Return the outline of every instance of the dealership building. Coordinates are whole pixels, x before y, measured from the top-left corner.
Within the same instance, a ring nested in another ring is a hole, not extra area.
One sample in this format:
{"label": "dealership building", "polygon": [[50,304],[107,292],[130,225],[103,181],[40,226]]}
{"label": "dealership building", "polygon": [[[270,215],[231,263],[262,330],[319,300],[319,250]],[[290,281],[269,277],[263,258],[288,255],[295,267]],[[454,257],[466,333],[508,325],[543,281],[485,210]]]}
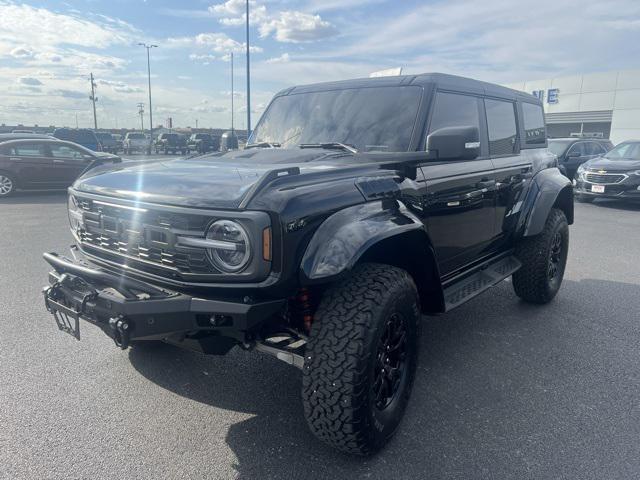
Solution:
{"label": "dealership building", "polygon": [[549,137],[565,137],[579,134],[610,138],[614,144],[631,139],[640,139],[640,70],[621,71],[568,76],[509,84],[508,87],[530,93],[542,99],[545,111]]}

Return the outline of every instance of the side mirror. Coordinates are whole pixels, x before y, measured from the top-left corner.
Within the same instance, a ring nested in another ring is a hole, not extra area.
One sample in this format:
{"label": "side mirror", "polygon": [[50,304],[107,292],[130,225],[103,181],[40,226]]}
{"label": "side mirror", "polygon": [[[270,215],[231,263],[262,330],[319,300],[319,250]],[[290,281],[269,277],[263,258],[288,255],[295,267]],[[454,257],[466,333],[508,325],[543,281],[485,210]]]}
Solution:
{"label": "side mirror", "polygon": [[439,129],[431,133],[427,138],[427,151],[434,152],[439,160],[471,160],[477,158],[480,153],[479,131],[477,127],[469,126],[462,126],[458,127],[447,127]]}

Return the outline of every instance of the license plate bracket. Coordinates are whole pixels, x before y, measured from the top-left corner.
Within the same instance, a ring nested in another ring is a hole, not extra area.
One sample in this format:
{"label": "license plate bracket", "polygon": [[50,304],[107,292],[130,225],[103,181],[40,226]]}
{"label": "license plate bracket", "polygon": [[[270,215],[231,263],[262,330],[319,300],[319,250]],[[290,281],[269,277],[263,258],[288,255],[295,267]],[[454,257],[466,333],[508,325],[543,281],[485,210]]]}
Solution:
{"label": "license plate bracket", "polygon": [[605,186],[603,185],[592,185],[591,188],[591,192],[596,193],[605,193]]}
{"label": "license plate bracket", "polygon": [[49,297],[47,293],[45,293],[45,303],[48,310],[53,316],[59,330],[64,332],[72,336],[78,340],[80,340],[80,312],[65,305]]}

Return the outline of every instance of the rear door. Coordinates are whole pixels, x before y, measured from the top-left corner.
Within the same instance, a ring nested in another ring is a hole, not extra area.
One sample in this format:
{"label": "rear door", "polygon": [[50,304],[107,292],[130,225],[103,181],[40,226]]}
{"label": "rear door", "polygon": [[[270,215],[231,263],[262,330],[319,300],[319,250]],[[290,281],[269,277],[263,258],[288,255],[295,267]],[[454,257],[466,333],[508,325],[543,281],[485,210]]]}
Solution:
{"label": "rear door", "polygon": [[[521,212],[522,200],[527,182],[532,178],[533,172],[532,156],[528,154],[531,150],[526,149],[520,150],[520,136],[518,128],[516,103],[510,100],[486,98],[484,102],[489,142],[489,153],[496,170],[496,220],[498,247],[506,240],[517,224]],[[539,145],[542,149],[546,144],[543,115],[541,106],[534,104],[523,103],[523,114],[526,118],[524,134],[526,145]]]}
{"label": "rear door", "polygon": [[46,152],[46,148],[43,142],[33,141],[19,141],[11,144],[6,151],[7,170],[11,171],[17,176],[22,187],[29,188],[50,188],[56,185],[52,182],[51,173],[52,163]]}
{"label": "rear door", "polygon": [[428,134],[444,127],[463,126],[476,126],[480,133],[482,155],[474,160],[453,160],[422,164],[421,168],[426,182],[427,195],[425,209],[427,226],[437,256],[441,275],[447,275],[485,254],[495,232],[495,182],[493,165],[487,154],[486,137],[480,97],[456,92],[440,91],[435,94],[428,130]]}

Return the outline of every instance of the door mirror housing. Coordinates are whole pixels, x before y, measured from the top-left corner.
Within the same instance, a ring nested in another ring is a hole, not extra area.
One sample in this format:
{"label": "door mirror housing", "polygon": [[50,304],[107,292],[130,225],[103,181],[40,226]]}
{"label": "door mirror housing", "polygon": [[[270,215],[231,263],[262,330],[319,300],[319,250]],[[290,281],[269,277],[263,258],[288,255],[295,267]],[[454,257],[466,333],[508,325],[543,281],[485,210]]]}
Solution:
{"label": "door mirror housing", "polygon": [[446,127],[433,131],[427,138],[427,151],[431,153],[434,152],[438,160],[471,160],[477,158],[480,154],[479,129],[474,126],[461,126],[459,127]]}

